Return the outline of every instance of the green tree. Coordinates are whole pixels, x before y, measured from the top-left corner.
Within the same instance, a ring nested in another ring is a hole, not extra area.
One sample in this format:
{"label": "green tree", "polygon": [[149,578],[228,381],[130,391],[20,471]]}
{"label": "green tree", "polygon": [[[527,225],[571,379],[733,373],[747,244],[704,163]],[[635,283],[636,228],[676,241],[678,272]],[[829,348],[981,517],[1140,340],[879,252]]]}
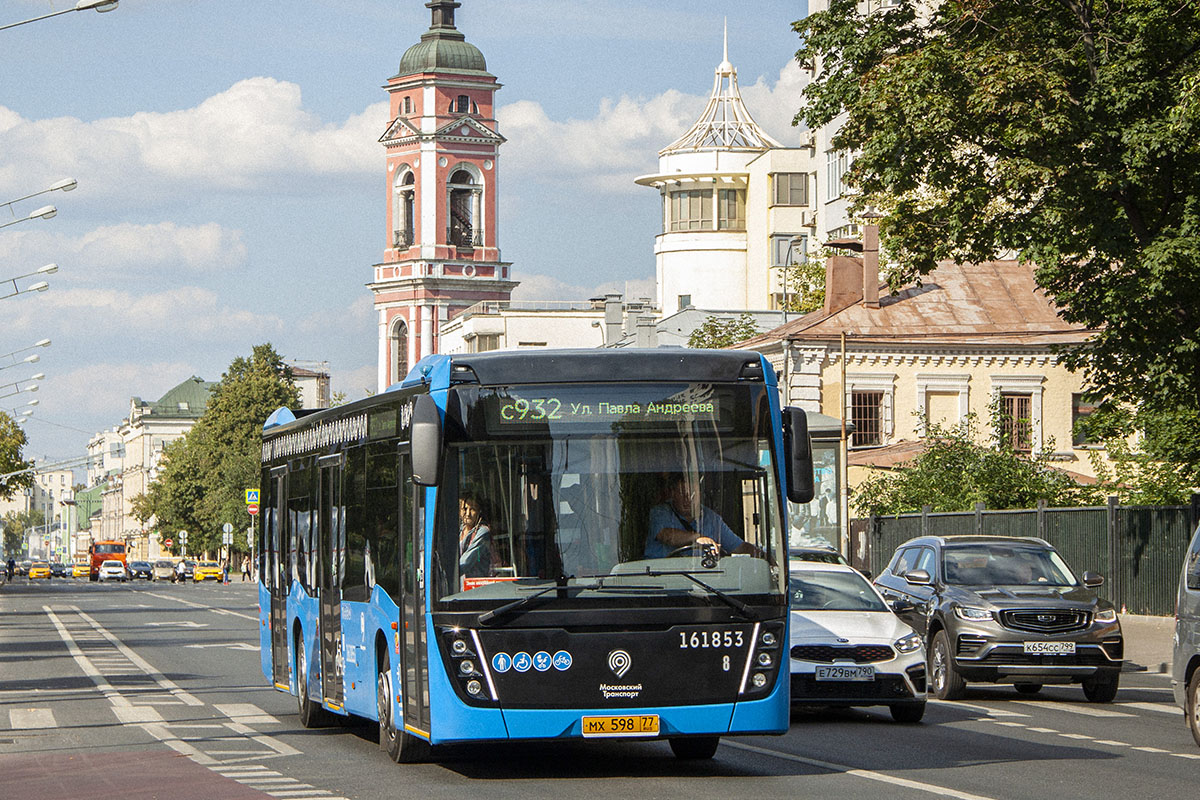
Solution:
{"label": "green tree", "polygon": [[267,417],[280,406],[299,409],[299,393],[293,381],[290,370],[270,344],[255,346],[250,358],[237,357],[214,388],[203,415],[184,437],[165,448],[157,479],[151,486],[144,505],[138,507],[139,515],[150,511],[156,517],[161,536],[171,536],[178,530],[188,530],[188,551],[216,550],[220,546],[222,525],[228,521],[238,527],[248,523],[243,490],[258,487],[262,426]]}
{"label": "green tree", "polygon": [[1200,408],[1200,304],[1195,302],[1200,262],[1200,3],[1188,0],[944,0],[918,20],[915,0],[878,13],[860,14],[858,0],[831,0],[829,8],[793,24],[803,41],[797,59],[819,67],[796,121],[814,127],[830,123],[844,110],[846,120],[832,144],[858,153],[847,180],[858,191],[857,208],[873,205],[885,213],[880,233],[904,281],[931,270],[938,260],[979,261],[1011,250],[1038,267],[1038,279],[1068,321],[1098,332],[1087,345],[1064,355],[1104,397],[1142,409]]}
{"label": "green tree", "polygon": [[743,312],[737,319],[708,316],[689,336],[687,347],[707,349],[719,349],[728,347],[757,335],[759,331],[751,315]]}
{"label": "green tree", "polygon": [[[976,416],[971,414],[963,424],[951,427],[928,424],[925,450],[915,458],[890,471],[874,473],[856,489],[851,502],[859,516],[916,513],[928,504],[936,512],[958,512],[972,510],[979,501],[990,509],[1034,508],[1042,498],[1051,506],[1068,506],[1095,500],[1088,489],[1077,484],[1065,473],[1050,467],[1048,459],[1052,444],[1040,456],[1018,452],[1002,439],[991,445],[980,444],[979,425]],[[992,424],[997,426],[999,419],[994,414]]]}
{"label": "green tree", "polygon": [[1135,505],[1174,505],[1187,503],[1196,487],[1200,485],[1200,460],[1194,456],[1200,452],[1200,412],[1190,409],[1132,411],[1129,407],[1102,407],[1097,413],[1077,423],[1077,429],[1091,441],[1102,443],[1107,459],[1101,458],[1099,450],[1092,453],[1092,462],[1099,481],[1098,493],[1115,496],[1123,503]]}
{"label": "green tree", "polygon": [[[33,465],[23,460],[22,451],[27,441],[24,430],[6,413],[0,410],[0,475],[29,470]],[[29,471],[0,480],[0,499],[10,499],[18,489],[27,488],[33,485],[33,473]]]}
{"label": "green tree", "polygon": [[22,512],[10,511],[3,517],[3,541],[5,554],[14,558],[25,551],[26,536],[28,532],[45,524],[45,515],[40,509],[31,509],[30,511]]}

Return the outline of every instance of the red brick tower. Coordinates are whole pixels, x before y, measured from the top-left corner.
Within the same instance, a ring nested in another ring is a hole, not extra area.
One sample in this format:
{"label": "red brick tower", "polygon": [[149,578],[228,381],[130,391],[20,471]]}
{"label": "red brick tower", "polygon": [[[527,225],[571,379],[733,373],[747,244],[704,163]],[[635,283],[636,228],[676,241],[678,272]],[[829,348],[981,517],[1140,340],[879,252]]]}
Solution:
{"label": "red brick tower", "polygon": [[505,140],[496,130],[493,95],[501,86],[487,70],[484,55],[455,28],[454,12],[461,4],[456,0],[433,0],[425,4],[432,12],[432,26],[402,57],[398,71],[384,86],[389,93],[391,122],[380,140],[387,150],[387,245],[382,263],[374,265],[373,293],[379,328],[378,386],[381,391],[402,378],[417,360],[436,351],[439,324],[479,301],[506,301],[518,283],[510,278],[511,264],[501,261],[497,235],[498,149]]}

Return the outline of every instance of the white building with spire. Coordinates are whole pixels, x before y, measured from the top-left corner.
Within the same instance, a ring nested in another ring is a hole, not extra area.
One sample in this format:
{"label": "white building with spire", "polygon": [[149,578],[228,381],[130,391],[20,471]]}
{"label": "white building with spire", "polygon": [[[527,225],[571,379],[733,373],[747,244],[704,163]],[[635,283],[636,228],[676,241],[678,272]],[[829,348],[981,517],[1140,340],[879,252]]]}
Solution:
{"label": "white building with spire", "polygon": [[723,59],[716,69],[712,93],[702,114],[682,136],[659,152],[658,172],[635,179],[638,184],[658,189],[662,198],[662,231],[655,239],[657,298],[664,317],[689,307],[727,311],[778,309],[786,302],[782,268],[801,259],[816,225],[813,201],[815,178],[811,147],[784,147],[756,124],[740,95],[736,68],[729,62],[727,39]]}

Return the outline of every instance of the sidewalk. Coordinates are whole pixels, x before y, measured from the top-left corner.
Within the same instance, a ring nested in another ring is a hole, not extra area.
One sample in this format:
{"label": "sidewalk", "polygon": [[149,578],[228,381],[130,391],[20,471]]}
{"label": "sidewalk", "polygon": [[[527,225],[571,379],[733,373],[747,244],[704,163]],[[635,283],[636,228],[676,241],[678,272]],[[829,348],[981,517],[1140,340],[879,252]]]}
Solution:
{"label": "sidewalk", "polygon": [[1124,655],[1126,661],[1124,671],[1147,671],[1151,673],[1166,673],[1170,671],[1173,654],[1174,617],[1164,617],[1123,614],[1119,617],[1125,640]]}

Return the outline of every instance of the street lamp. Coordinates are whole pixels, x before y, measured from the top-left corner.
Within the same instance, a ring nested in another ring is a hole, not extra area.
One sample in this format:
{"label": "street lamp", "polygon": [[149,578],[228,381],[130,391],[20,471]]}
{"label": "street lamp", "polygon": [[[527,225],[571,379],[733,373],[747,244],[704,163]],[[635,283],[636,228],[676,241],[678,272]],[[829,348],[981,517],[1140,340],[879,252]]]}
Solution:
{"label": "street lamp", "polygon": [[20,353],[39,347],[48,347],[51,343],[51,339],[43,339],[30,346],[23,347],[6,354],[0,355],[0,359],[12,359],[13,363],[0,365],[0,369],[5,369],[25,363],[35,363],[40,361],[40,355],[36,354],[32,354],[18,360],[16,356]]}
{"label": "street lamp", "polygon": [[[19,382],[0,386],[0,390],[11,386],[14,390],[0,395],[0,399],[17,395],[22,392],[36,392],[40,388],[38,384],[32,383],[22,387]],[[39,373],[43,378],[45,377]]]}
{"label": "street lamp", "polygon": [[0,208],[6,206],[10,207],[14,204],[37,196],[55,191],[59,191],[68,192],[74,190],[78,185],[76,180],[72,178],[67,178],[57,181],[48,188],[0,204]]}
{"label": "street lamp", "polygon": [[55,206],[51,205],[47,205],[36,210],[25,217],[21,217],[5,223],[0,223],[0,228],[4,228],[18,223],[35,219],[49,219],[57,215],[57,210]]}
{"label": "street lamp", "polygon": [[74,7],[58,11],[21,21],[0,26],[0,30],[5,30],[19,26],[76,11],[93,10],[103,13],[117,9],[119,0],[78,0]]}

